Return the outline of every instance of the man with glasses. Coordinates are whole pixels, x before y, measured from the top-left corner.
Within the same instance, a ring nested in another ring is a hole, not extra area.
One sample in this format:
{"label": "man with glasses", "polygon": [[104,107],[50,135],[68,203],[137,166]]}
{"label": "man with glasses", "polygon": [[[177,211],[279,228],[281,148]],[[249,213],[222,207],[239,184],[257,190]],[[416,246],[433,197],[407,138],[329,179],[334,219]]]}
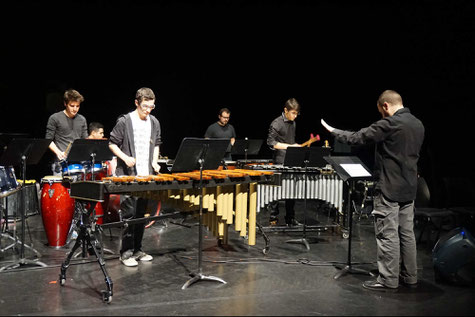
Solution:
{"label": "man with glasses", "polygon": [[64,94],[63,97],[65,109],[55,113],[50,116],[47,123],[45,139],[51,139],[52,141],[49,146],[49,148],[56,156],[52,166],[53,175],[57,176],[61,175],[62,169],[60,161],[67,159],[67,149],[74,140],[79,139],[84,139],[88,137],[87,124],[86,118],[78,113],[82,102],[84,101],[84,97],[77,91],[73,89],[67,89]]}
{"label": "man with glasses", "polygon": [[[287,147],[300,147],[300,145],[295,142],[296,124],[295,120],[300,112],[300,106],[295,98],[290,98],[285,102],[284,110],[280,116],[273,120],[269,128],[267,144],[274,152],[273,159],[275,164],[283,164]],[[285,221],[288,226],[297,226],[301,225],[295,218],[295,213],[294,209],[295,201],[294,199],[285,199],[285,206],[286,212]],[[268,208],[270,211],[270,225],[273,226],[278,225],[278,220],[279,210],[278,205],[279,201],[274,201],[269,204]]]}
{"label": "man with glasses", "polygon": [[[159,153],[159,147],[161,143],[161,128],[158,119],[149,113],[155,108],[155,93],[149,88],[143,87],[137,91],[135,99],[135,110],[125,115],[121,115],[118,119],[110,135],[110,139],[109,146],[111,150],[117,157],[116,176],[127,175],[148,176],[159,172],[160,168],[158,163]],[[142,249],[142,241],[145,227],[145,223],[140,223],[133,225],[129,225],[124,231],[122,239],[121,255],[120,259],[123,264],[130,267],[138,265],[138,261],[145,262],[153,260],[152,256],[145,253]],[[145,217],[147,207],[156,210],[150,205],[151,201],[126,195],[121,195],[121,210],[123,219],[132,219]]]}
{"label": "man with glasses", "polygon": [[234,144],[236,137],[235,129],[229,122],[231,113],[228,108],[222,108],[219,112],[218,117],[218,121],[210,125],[207,129],[204,136],[206,138],[223,138],[230,139],[230,143],[225,153],[224,160],[228,161],[232,161],[231,149]]}

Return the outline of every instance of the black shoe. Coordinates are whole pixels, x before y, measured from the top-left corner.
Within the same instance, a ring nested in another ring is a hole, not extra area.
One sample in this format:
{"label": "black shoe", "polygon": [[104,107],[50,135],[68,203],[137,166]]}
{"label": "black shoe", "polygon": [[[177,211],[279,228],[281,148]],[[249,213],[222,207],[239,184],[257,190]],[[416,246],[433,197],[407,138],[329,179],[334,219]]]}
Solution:
{"label": "black shoe", "polygon": [[412,289],[416,289],[418,285],[417,283],[411,283],[413,284],[407,283],[402,279],[399,280],[399,285],[401,285],[408,288]]}
{"label": "black shoe", "polygon": [[397,288],[391,288],[384,285],[380,283],[376,280],[368,280],[363,283],[363,287],[370,290],[388,292],[397,292]]}
{"label": "black shoe", "polygon": [[298,222],[296,219],[292,219],[290,220],[286,220],[286,222],[287,226],[292,227],[302,226],[302,223]]}

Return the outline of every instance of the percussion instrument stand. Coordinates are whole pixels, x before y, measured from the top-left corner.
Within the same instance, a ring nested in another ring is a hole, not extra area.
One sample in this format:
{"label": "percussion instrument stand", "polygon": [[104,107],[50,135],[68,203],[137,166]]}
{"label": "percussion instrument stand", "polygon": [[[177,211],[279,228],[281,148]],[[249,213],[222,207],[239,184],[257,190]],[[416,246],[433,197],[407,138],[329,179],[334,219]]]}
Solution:
{"label": "percussion instrument stand", "polygon": [[[334,277],[335,280],[346,274],[360,274],[369,275],[373,276],[373,274],[369,271],[358,268],[352,267],[351,254],[352,237],[353,217],[353,211],[351,207],[354,202],[351,198],[352,192],[354,188],[354,182],[351,180],[347,182],[348,188],[348,192],[347,211],[349,219],[348,222],[349,231],[347,257],[347,264],[343,267],[340,265],[334,265],[341,270]],[[356,208],[354,211],[356,212]]]}
{"label": "percussion instrument stand", "polygon": [[20,214],[21,222],[21,239],[14,243],[21,243],[20,252],[20,259],[10,264],[0,268],[0,271],[21,267],[27,265],[34,265],[44,267],[48,266],[44,263],[37,260],[39,259],[31,260],[25,258],[25,247],[30,249],[36,253],[37,257],[41,257],[40,253],[32,247],[29,246],[24,243],[25,237],[26,216],[25,213],[25,195],[24,190],[26,183],[25,179],[26,177],[26,162],[27,158],[26,155],[22,155],[21,159],[22,173],[23,182],[21,186],[20,193],[20,201],[21,209],[20,207],[21,215]]}
{"label": "percussion instrument stand", "polygon": [[[66,282],[66,271],[70,264],[71,259],[78,248],[82,245],[83,252],[83,256],[85,256],[86,249],[91,251],[96,257],[105,278],[107,289],[106,291],[102,291],[102,298],[104,302],[109,303],[112,301],[113,289],[113,284],[111,278],[110,278],[106,269],[102,251],[103,249],[102,245],[102,241],[98,241],[96,237],[98,227],[95,223],[95,219],[93,219],[92,223],[88,223],[90,216],[94,209],[94,204],[91,204],[88,211],[84,206],[85,202],[75,202],[79,209],[80,207],[79,228],[79,232],[75,244],[62,264],[59,278],[61,286],[64,286]],[[98,251],[97,247],[99,247],[101,251]]]}
{"label": "percussion instrument stand", "polygon": [[[207,276],[202,273],[202,248],[203,240],[202,242],[203,237],[202,228],[203,228],[202,224],[203,208],[203,190],[202,192],[203,186],[202,181],[203,173],[202,175],[203,169],[204,160],[201,156],[198,161],[200,165],[200,169],[199,192],[199,235],[198,258],[198,273],[191,273],[190,275],[192,278],[187,281],[182,287],[183,290],[187,288],[194,283],[202,280],[219,282],[227,285],[227,282],[218,277],[212,276]],[[203,156],[203,150],[202,155]]]}
{"label": "percussion instrument stand", "polygon": [[256,221],[256,225],[259,230],[259,231],[262,235],[265,242],[265,246],[263,250],[262,251],[265,256],[269,251],[270,249],[270,240],[268,236],[265,232],[263,227],[260,223]]}
{"label": "percussion instrument stand", "polygon": [[318,241],[317,239],[313,239],[309,241],[306,236],[307,218],[306,216],[307,212],[307,171],[309,160],[305,158],[304,163],[304,210],[303,217],[304,215],[303,227],[303,231],[302,238],[298,239],[294,239],[286,241],[286,243],[297,244],[303,244],[306,248],[308,252],[310,249],[310,243],[317,243]]}
{"label": "percussion instrument stand", "polygon": [[[2,210],[3,210],[1,215],[2,221],[2,225],[0,229],[0,252],[4,252],[11,248],[15,246],[18,240],[18,238],[16,235],[16,217],[14,217],[14,220],[13,233],[11,234],[8,233],[8,223],[7,204],[8,204],[7,200],[7,196],[12,194],[18,191],[20,189],[17,189],[11,192],[6,196],[1,197],[2,201],[3,199],[2,206]],[[7,238],[14,241],[15,242],[3,248],[1,242],[1,238]]]}

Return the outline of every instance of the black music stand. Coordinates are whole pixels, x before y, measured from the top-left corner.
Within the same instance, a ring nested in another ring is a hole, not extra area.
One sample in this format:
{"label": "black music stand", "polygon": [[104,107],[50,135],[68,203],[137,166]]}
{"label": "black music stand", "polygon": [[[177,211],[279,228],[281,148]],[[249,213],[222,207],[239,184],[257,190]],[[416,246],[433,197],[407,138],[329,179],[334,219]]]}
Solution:
{"label": "black music stand", "polygon": [[348,273],[351,274],[355,274],[374,275],[369,271],[358,268],[352,267],[351,254],[353,217],[351,197],[355,181],[368,179],[372,177],[372,176],[369,170],[359,158],[355,156],[342,156],[332,157],[328,156],[323,158],[328,162],[343,181],[347,183],[348,187],[348,195],[347,206],[349,234],[348,241],[348,247],[347,262],[345,266],[337,265],[334,266],[341,270],[334,276],[334,280]]}
{"label": "black music stand", "polygon": [[94,172],[93,168],[96,161],[100,162],[105,161],[112,160],[113,154],[109,147],[109,141],[106,139],[77,139],[73,142],[68,155],[66,161],[73,162],[79,162],[90,161],[92,168],[92,181],[94,181]]}
{"label": "black music stand", "polygon": [[287,147],[286,154],[284,160],[284,166],[299,167],[304,167],[304,210],[303,231],[302,238],[298,239],[294,239],[286,241],[286,243],[294,243],[303,244],[307,250],[310,250],[310,243],[314,243],[318,242],[318,239],[310,239],[306,237],[307,221],[307,171],[308,167],[323,167],[322,160],[323,160],[322,153],[323,153],[322,148],[318,147]]}
{"label": "black music stand", "polygon": [[22,229],[21,230],[21,238],[18,242],[21,244],[19,260],[1,268],[0,271],[10,268],[16,268],[28,265],[35,265],[45,267],[47,267],[47,265],[37,260],[32,260],[26,259],[24,253],[26,247],[36,253],[37,257],[42,256],[39,252],[33,248],[25,244],[25,228],[26,224],[25,207],[25,201],[24,187],[26,184],[26,165],[37,165],[50,144],[52,140],[46,139],[13,139],[9,144],[0,159],[0,165],[7,166],[21,166],[22,176],[23,184],[22,182],[20,193],[20,204]]}
{"label": "black music stand", "polygon": [[13,139],[22,139],[27,138],[30,136],[26,133],[0,133],[0,156],[4,152],[9,144]]}
{"label": "black music stand", "polygon": [[191,278],[181,288],[186,289],[192,284],[201,280],[214,281],[226,284],[224,280],[214,276],[207,276],[202,273],[202,253],[203,235],[202,231],[203,199],[202,194],[203,182],[202,175],[203,169],[217,169],[224,156],[229,143],[229,139],[212,139],[190,138],[184,138],[181,144],[172,167],[172,172],[186,172],[200,169],[199,192],[199,225],[198,268],[198,272],[190,274]]}
{"label": "black music stand", "polygon": [[248,139],[247,137],[244,139],[236,139],[231,151],[231,154],[242,155],[244,155],[245,162],[247,162],[247,156],[250,155],[258,155],[261,147],[263,143],[263,139]]}

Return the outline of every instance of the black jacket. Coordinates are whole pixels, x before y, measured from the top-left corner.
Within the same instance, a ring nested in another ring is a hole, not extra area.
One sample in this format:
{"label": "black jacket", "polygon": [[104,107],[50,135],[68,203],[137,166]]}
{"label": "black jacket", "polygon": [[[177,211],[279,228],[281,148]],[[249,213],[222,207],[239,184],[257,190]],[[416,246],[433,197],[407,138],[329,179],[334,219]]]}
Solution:
{"label": "black jacket", "polygon": [[411,114],[409,108],[401,108],[394,115],[380,120],[372,124],[372,125],[357,132],[346,131],[335,129],[332,133],[338,141],[353,145],[359,145],[371,143],[376,143],[374,175],[377,182],[376,189],[381,191],[388,199],[398,202],[408,202],[414,200],[416,196],[417,186],[417,165],[419,157],[419,153],[424,139],[424,127],[421,121]]}
{"label": "black jacket", "polygon": [[[110,135],[110,144],[116,144],[127,156],[135,157],[134,133],[133,132],[132,120],[130,114],[121,115],[118,119]],[[149,175],[153,174],[152,160],[155,146],[160,146],[161,142],[161,128],[158,119],[152,115],[149,115],[152,124],[151,131],[149,158]],[[118,158],[117,161],[116,175],[136,175],[136,171],[135,167],[131,168],[127,167],[124,161]]]}

